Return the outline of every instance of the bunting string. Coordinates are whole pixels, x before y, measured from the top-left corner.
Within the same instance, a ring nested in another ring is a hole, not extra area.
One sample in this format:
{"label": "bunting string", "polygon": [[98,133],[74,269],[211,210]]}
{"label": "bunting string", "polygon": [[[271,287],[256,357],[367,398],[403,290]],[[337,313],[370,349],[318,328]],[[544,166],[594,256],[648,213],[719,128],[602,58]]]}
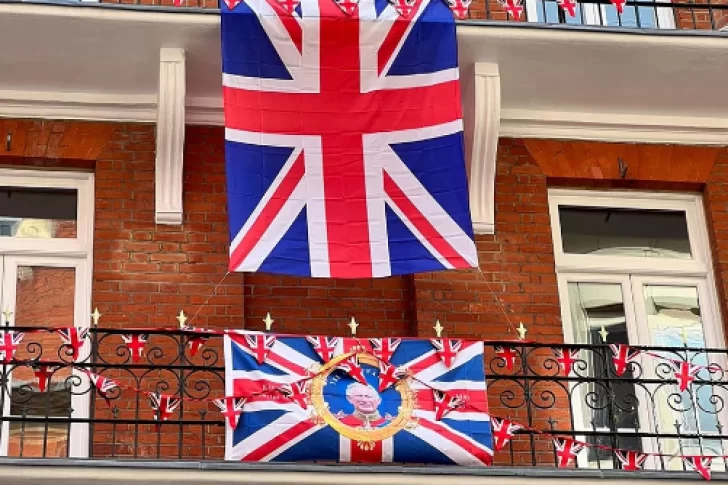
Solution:
{"label": "bunting string", "polygon": [[[197,398],[141,389],[89,371],[93,364],[77,362],[83,342],[90,338],[90,330],[77,328],[52,328],[12,330],[7,326],[0,334],[0,358],[5,366],[27,366],[33,369],[40,392],[45,391],[53,374],[63,367],[73,368],[86,375],[99,394],[110,405],[109,393],[115,389],[142,394],[149,398],[151,411],[159,424],[169,420],[181,402],[209,402],[219,409],[228,426],[236,426],[245,410],[245,402],[256,397],[276,393],[306,409],[308,384],[319,372],[310,370],[309,375],[280,388],[212,398]],[[470,401],[467,396],[455,395],[414,377],[407,369],[391,365],[389,359],[404,338],[366,339],[354,338],[360,342],[358,349],[347,353],[338,368],[360,383],[363,378],[359,355],[365,353],[374,357],[379,363],[380,391],[394,385],[401,379],[410,379],[433,393],[434,410],[438,421],[454,410],[465,410],[489,415],[492,425],[495,451],[501,450],[519,433],[525,432],[548,437],[552,440],[558,466],[569,467],[584,448],[593,448],[613,453],[622,465],[623,470],[640,470],[648,457],[678,458],[685,462],[686,467],[709,480],[711,460],[728,458],[728,455],[699,456],[637,451],[610,447],[602,444],[585,442],[489,413],[485,401],[482,407]],[[681,391],[686,391],[695,380],[699,371],[717,372],[721,370],[713,364],[705,366],[668,358],[659,353],[619,344],[610,346],[616,374],[620,375],[639,354],[667,363],[674,371],[674,377]],[[118,335],[128,348],[131,360],[136,363],[142,356],[150,333],[179,332],[198,350],[211,335],[241,334],[233,330],[203,330],[187,326],[180,329],[127,329]],[[54,332],[62,336],[64,353],[74,361],[61,363],[42,360],[17,360],[15,354],[26,334]],[[260,364],[265,363],[270,350],[277,338],[301,335],[246,333],[245,337],[251,351]],[[434,351],[447,367],[453,362],[465,341],[458,339],[439,338],[430,340]],[[562,374],[569,377],[578,359],[579,349],[560,344],[551,347]],[[324,363],[332,358],[339,338],[311,336],[306,339]],[[512,369],[515,345],[529,345],[520,341],[495,341],[497,358],[503,359],[507,368]],[[372,351],[365,350],[367,341],[371,345]]]}

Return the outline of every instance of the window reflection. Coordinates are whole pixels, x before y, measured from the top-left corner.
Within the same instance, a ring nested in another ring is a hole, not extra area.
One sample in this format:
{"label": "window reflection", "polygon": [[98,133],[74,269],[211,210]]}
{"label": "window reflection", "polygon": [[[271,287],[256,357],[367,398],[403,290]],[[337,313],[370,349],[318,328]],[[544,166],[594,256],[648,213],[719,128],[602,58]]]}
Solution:
{"label": "window reflection", "polygon": [[690,259],[691,253],[686,216],[682,211],[663,211],[629,210],[606,208],[590,208],[561,206],[559,210],[563,251],[572,254],[585,254],[619,256]]}
{"label": "window reflection", "polygon": [[[568,288],[572,326],[575,332],[574,341],[581,344],[604,344],[602,335],[606,335],[606,344],[629,344],[622,288],[620,284],[584,283],[569,283]],[[611,391],[604,386],[596,384],[580,385],[581,396],[577,394],[582,410],[582,425],[590,430],[603,431],[632,431],[639,427],[638,410],[636,406],[634,385],[629,382],[613,381]],[[605,348],[603,353],[593,351],[585,352],[588,375],[599,379],[617,379],[609,352]],[[613,453],[591,446],[588,450],[589,467],[614,468]],[[631,437],[619,437],[615,446],[620,448],[636,450],[642,450],[640,439]],[[587,437],[587,442],[612,448],[616,443],[609,437]],[[629,370],[621,376],[625,379],[633,379]]]}
{"label": "window reflection", "polygon": [[[678,286],[644,285],[644,295],[650,339],[650,344],[658,347],[693,348],[706,348],[698,289],[694,286]],[[720,426],[717,414],[719,410],[712,398],[718,391],[709,385],[695,385],[681,393],[676,383],[662,388],[658,391],[655,418],[658,432],[688,434],[720,434]],[[686,439],[660,439],[663,453],[723,455],[721,440]],[[693,364],[705,366],[710,365],[709,356],[704,352],[678,351],[680,352],[663,352],[664,357],[675,360],[687,360]],[[702,370],[697,375],[697,379],[709,381],[711,377],[707,370]],[[672,459],[668,465],[669,469],[681,469],[682,464]]]}

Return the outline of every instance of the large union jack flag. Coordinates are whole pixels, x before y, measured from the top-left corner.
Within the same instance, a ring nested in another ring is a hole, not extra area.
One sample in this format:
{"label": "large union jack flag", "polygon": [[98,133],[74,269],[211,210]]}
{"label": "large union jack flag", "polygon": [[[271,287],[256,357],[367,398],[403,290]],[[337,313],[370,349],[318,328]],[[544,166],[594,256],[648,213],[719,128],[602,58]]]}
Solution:
{"label": "large union jack flag", "polygon": [[[402,339],[390,358],[390,365],[409,372],[397,385],[380,390],[379,371],[370,341],[352,338],[337,339],[331,360],[325,362],[313,347],[317,340],[304,337],[276,337],[263,365],[257,362],[257,347],[262,340],[247,338],[248,332],[231,332],[225,337],[226,395],[246,399],[241,418],[235,429],[227,428],[226,459],[240,461],[309,461],[434,463],[482,466],[489,464],[492,458],[492,433],[487,408],[482,342],[464,342],[451,366],[446,367],[429,340]],[[338,361],[359,362],[366,384],[349,375]],[[438,419],[438,407],[444,394],[463,404],[448,411]],[[357,348],[365,348],[353,359],[349,358]]]}
{"label": "large union jack flag", "polygon": [[231,242],[229,267],[233,271],[259,271],[319,277],[364,278],[475,266],[477,261],[468,201],[455,28],[452,12],[443,0],[411,0],[397,0],[408,9],[397,8],[384,0],[234,0],[222,5],[222,42],[228,196]]}

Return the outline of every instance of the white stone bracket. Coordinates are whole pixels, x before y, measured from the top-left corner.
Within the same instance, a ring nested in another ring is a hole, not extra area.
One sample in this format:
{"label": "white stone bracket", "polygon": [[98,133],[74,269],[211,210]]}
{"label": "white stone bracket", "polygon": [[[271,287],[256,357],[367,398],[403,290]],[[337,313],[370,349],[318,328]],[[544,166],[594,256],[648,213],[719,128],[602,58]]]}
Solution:
{"label": "white stone bracket", "polygon": [[155,184],[155,220],[157,224],[180,225],[183,220],[183,161],[185,130],[186,75],[185,60],[185,50],[181,48],[160,48],[160,59],[159,86],[157,104],[156,149]]}
{"label": "white stone bracket", "polygon": [[497,64],[487,63],[475,63],[474,70],[472,121],[468,124],[473,126],[470,135],[472,145],[469,176],[470,204],[473,227],[476,234],[493,234],[495,230],[495,183],[497,151],[500,127],[501,103],[501,91],[499,70]]}

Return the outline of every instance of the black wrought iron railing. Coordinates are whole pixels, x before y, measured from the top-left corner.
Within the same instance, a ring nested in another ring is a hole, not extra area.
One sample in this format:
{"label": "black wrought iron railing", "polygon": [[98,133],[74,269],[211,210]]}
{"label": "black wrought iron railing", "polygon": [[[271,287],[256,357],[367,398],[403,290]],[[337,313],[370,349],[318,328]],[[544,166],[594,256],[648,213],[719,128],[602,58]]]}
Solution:
{"label": "black wrought iron railing", "polygon": [[[553,467],[562,463],[563,454],[556,445],[572,441],[585,447],[568,466],[607,469],[621,469],[630,453],[643,458],[646,469],[683,470],[691,465],[685,457],[711,457],[713,473],[724,471],[728,436],[724,431],[728,393],[728,349],[654,348],[599,345],[568,345],[522,342],[485,342],[485,364],[489,413],[496,424],[515,423],[513,437],[494,455],[495,466]],[[25,332],[10,360],[0,364],[0,408],[3,412],[0,448],[7,457],[81,457],[122,459],[223,460],[226,422],[211,399],[224,396],[223,336],[219,333],[207,335],[196,352],[190,340],[199,335],[173,330],[90,329],[88,342],[75,361],[58,333],[35,327],[7,327],[10,332]],[[183,399],[162,422],[149,399],[152,394]],[[130,345],[121,336],[145,336],[144,351],[135,362]],[[4,333],[0,343],[1,359],[9,342]],[[496,440],[503,438],[502,428],[493,432]],[[114,385],[105,387],[99,375]]]}

